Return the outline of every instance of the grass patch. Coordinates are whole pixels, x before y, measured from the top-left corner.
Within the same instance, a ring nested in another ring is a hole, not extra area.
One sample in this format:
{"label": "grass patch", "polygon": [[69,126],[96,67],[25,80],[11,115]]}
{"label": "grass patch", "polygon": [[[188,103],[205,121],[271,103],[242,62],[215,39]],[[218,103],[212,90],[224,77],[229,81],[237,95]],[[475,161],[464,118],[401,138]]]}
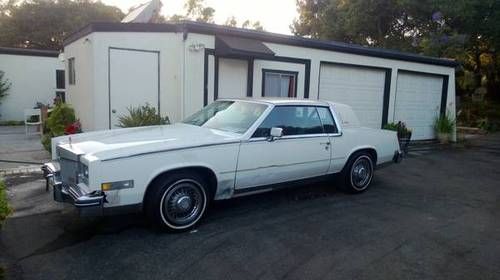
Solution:
{"label": "grass patch", "polygon": [[2,226],[4,221],[7,217],[10,213],[11,215],[12,210],[8,204],[7,197],[5,182],[0,177],[0,230]]}

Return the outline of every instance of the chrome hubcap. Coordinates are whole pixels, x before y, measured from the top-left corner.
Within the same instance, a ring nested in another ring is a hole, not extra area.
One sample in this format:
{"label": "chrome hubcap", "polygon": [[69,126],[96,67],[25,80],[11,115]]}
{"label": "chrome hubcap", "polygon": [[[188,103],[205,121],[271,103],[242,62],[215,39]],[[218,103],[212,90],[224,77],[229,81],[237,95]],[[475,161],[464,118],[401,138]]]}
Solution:
{"label": "chrome hubcap", "polygon": [[365,158],[361,158],[357,160],[353,166],[352,170],[351,175],[352,182],[356,188],[361,189],[365,188],[369,182],[371,178],[372,169],[371,162],[367,159]]}
{"label": "chrome hubcap", "polygon": [[204,200],[204,196],[199,186],[193,182],[189,181],[177,182],[166,194],[163,201],[162,210],[168,221],[177,226],[181,226],[189,224],[198,218],[203,210],[205,201]]}

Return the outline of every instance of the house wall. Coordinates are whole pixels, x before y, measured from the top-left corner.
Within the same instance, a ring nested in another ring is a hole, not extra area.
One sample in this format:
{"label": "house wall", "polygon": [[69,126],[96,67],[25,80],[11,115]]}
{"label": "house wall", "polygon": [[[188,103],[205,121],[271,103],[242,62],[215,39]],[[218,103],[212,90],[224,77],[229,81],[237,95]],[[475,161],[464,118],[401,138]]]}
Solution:
{"label": "house wall", "polygon": [[[83,59],[90,58],[90,73],[92,77],[88,79],[90,86],[85,89],[68,86],[68,94],[75,107],[83,107],[77,103],[85,101],[74,99],[75,91],[89,91],[94,99],[89,101],[93,104],[93,120],[89,118],[89,125],[83,124],[87,130],[107,129],[109,114],[108,52],[110,47],[127,48],[160,52],[160,94],[161,114],[170,116],[171,121],[179,121],[195,112],[218,97],[244,97],[247,86],[244,82],[248,76],[247,58],[235,59],[215,56],[215,36],[191,33],[98,32],[87,36],[91,40],[85,44],[85,37],[66,47],[69,58],[73,47]],[[318,98],[321,63],[337,63],[361,66],[376,67],[389,70],[392,74],[390,78],[389,99],[387,116],[389,122],[394,121],[395,111],[395,102],[398,74],[401,70],[448,76],[449,80],[447,93],[446,111],[455,117],[455,68],[413,62],[350,54],[332,51],[263,42],[276,53],[277,58],[263,59],[254,59],[253,64],[252,93],[253,97],[260,97],[262,93],[262,69],[286,70],[298,72],[297,97],[305,97],[305,91],[309,93],[309,98]],[[79,114],[84,114],[88,109],[78,110]],[[92,50],[82,51],[77,48],[86,48]],[[76,45],[88,44],[84,47],[74,47]],[[309,70],[309,82],[305,78]],[[81,73],[77,73],[77,78],[81,79]],[[236,93],[231,96],[230,92]]]}
{"label": "house wall", "polygon": [[1,101],[0,110],[0,120],[5,121],[13,120],[21,122],[24,118],[24,109],[32,109],[38,101],[47,104],[52,104],[55,97],[56,87],[56,70],[60,70],[64,69],[63,63],[56,57],[31,56],[23,55],[0,54],[0,70],[5,72],[4,78],[8,79],[11,83],[11,87],[6,97]]}
{"label": "house wall", "polygon": [[455,68],[449,67],[411,62],[374,57],[350,54],[331,51],[314,49],[270,43],[264,43],[279,56],[288,56],[297,58],[310,59],[311,63],[310,98],[317,98],[319,90],[319,71],[321,62],[327,62],[351,64],[362,66],[367,66],[384,68],[388,68],[392,69],[391,83],[389,105],[388,110],[389,122],[394,121],[394,110],[398,70],[404,70],[449,76],[449,84],[447,94],[447,104],[446,109],[454,118],[456,113],[455,106]]}
{"label": "house wall", "polygon": [[[77,112],[77,117],[81,119],[84,131],[109,129],[109,83],[108,79],[109,69],[108,61],[110,48],[118,48],[138,50],[155,51],[159,53],[160,63],[159,67],[160,77],[160,112],[162,116],[167,116],[173,121],[179,120],[183,113],[182,86],[184,65],[182,33],[160,33],[104,32],[102,33],[93,33],[66,46],[65,51],[66,58],[76,57],[76,71],[77,81],[75,86],[68,86],[69,101],[75,108]],[[132,71],[140,71],[141,66],[137,65]],[[201,73],[203,77],[203,63],[198,66],[202,68]],[[144,104],[129,104],[134,107]]]}
{"label": "house wall", "polygon": [[[95,34],[90,34],[90,35],[80,39],[65,47],[64,52],[66,72],[66,102],[74,108],[76,116],[81,122],[83,131],[93,130],[95,127],[95,122],[99,122],[99,113],[96,109],[96,105],[99,101],[98,99],[96,103],[94,77],[94,60],[92,59],[95,53],[92,42],[94,41]],[[69,82],[68,59],[75,58],[75,84],[70,86]]]}

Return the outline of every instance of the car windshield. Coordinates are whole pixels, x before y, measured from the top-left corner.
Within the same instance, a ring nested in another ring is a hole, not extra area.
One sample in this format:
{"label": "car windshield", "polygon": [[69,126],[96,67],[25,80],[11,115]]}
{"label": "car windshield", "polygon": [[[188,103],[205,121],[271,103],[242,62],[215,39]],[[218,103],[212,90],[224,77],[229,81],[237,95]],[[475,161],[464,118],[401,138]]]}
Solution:
{"label": "car windshield", "polygon": [[252,102],[234,101],[216,101],[184,120],[183,123],[220,130],[241,134],[245,133],[259,117],[260,117],[267,107],[267,105]]}

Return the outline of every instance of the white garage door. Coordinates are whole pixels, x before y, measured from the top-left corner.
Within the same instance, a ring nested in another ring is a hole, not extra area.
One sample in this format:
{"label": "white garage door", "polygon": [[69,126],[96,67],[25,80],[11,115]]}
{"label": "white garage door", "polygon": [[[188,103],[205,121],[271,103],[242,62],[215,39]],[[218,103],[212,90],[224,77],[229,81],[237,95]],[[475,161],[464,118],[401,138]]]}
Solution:
{"label": "white garage door", "polygon": [[433,127],[435,119],[440,114],[441,99],[442,95],[443,77],[441,76],[418,74],[403,72],[398,73],[395,103],[394,121],[402,121],[406,123],[408,127],[412,129],[412,140],[423,140],[436,138]]}
{"label": "white garage door", "polygon": [[120,116],[128,114],[127,108],[131,106],[135,107],[147,104],[154,107],[158,110],[159,98],[159,54],[156,52],[152,52],[118,49],[110,49],[109,75],[110,83],[110,128],[116,128]]}
{"label": "white garage door", "polygon": [[319,98],[325,100],[346,104],[351,106],[356,113],[360,121],[361,125],[373,128],[381,128],[382,120],[385,78],[386,72],[382,70],[366,68],[334,65],[321,65]]}

